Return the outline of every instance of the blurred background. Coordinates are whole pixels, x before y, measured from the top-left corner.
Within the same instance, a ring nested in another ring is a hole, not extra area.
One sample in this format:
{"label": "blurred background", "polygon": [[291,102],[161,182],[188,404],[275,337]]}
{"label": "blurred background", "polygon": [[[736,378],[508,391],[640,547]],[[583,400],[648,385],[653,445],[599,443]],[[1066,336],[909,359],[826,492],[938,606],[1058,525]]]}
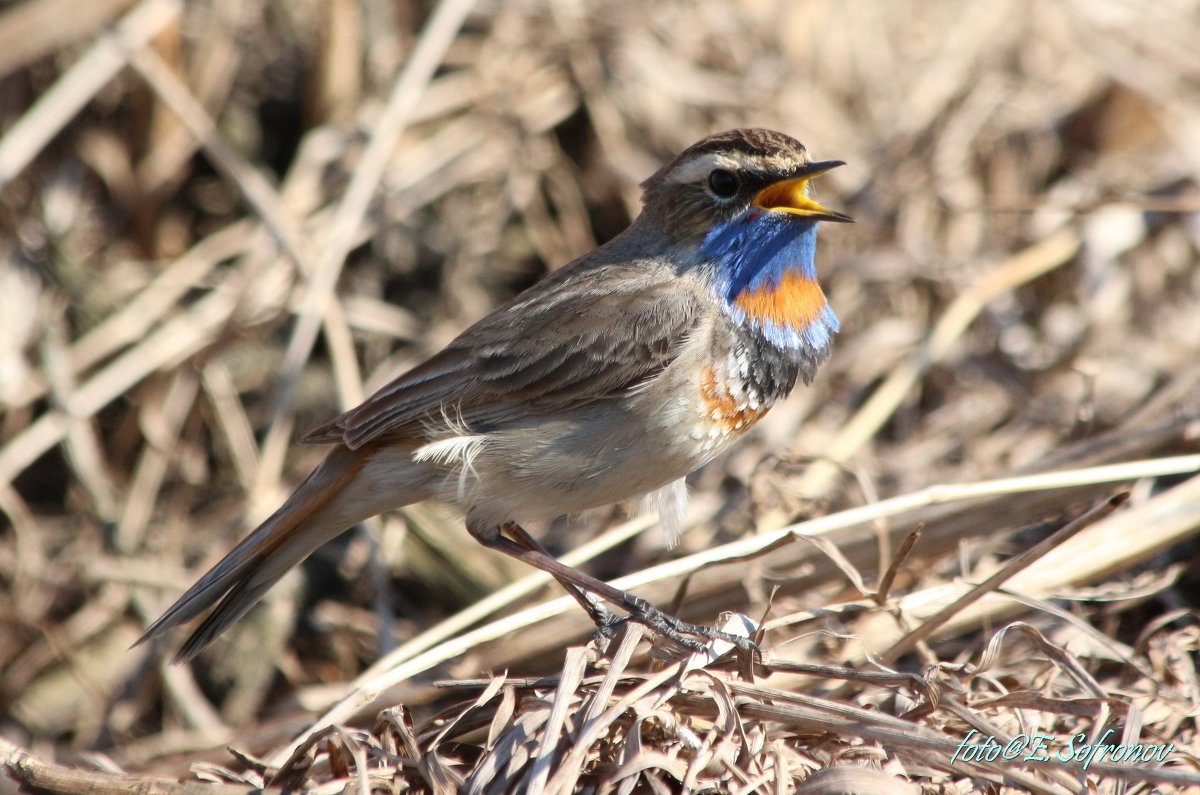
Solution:
{"label": "blurred background", "polygon": [[[771,413],[736,450],[693,477],[693,528],[674,552],[652,531],[601,556],[590,569],[607,578],[784,523],[935,485],[1195,450],[1200,401],[1200,6],[1195,0],[732,0],[728,2],[292,0],[25,0],[0,6],[0,733],[43,752],[102,751],[124,768],[182,768],[171,760],[238,738],[260,749],[286,738],[322,687],[349,680],[395,645],[526,572],[471,542],[452,511],[430,504],[381,520],[324,548],[193,666],[167,668],[170,648],[127,650],[143,627],[283,498],[322,454],[293,440],[434,351],[498,304],[621,230],[639,210],[639,182],[695,139],[729,127],[770,126],[801,139],[815,158],[847,161],[816,185],[821,202],[858,220],[823,230],[817,268],[844,330],[817,381]],[[932,577],[938,555],[995,556],[1029,544],[1007,533],[1072,504],[1019,499],[962,520],[911,565]],[[573,615],[516,643],[486,645],[434,672],[440,676],[557,670],[564,638],[586,639],[587,622]],[[1132,572],[1179,564],[1134,612],[1107,618],[1110,634],[1135,633],[1167,609],[1194,606],[1193,548],[1176,544],[1128,562]],[[627,515],[620,510],[555,523],[544,536],[561,553]],[[706,621],[722,608],[762,609],[767,588],[746,586],[738,572],[717,601],[688,603]],[[842,583],[786,596],[810,605],[836,598]],[[851,423],[889,383],[895,398],[858,425]],[[392,130],[399,138],[375,159],[370,143]],[[352,205],[356,179],[371,199],[360,213]],[[881,557],[854,558],[874,578]],[[434,700],[415,684],[397,698]]]}

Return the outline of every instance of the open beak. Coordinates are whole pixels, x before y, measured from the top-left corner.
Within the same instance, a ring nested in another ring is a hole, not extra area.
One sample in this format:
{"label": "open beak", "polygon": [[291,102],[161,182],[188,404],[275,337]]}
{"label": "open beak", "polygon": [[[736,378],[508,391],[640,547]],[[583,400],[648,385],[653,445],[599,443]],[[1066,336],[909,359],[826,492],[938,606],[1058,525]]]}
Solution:
{"label": "open beak", "polygon": [[796,176],[769,185],[761,190],[752,202],[753,206],[767,210],[782,212],[810,219],[837,222],[854,222],[852,218],[844,214],[826,209],[807,195],[809,179],[845,164],[841,161],[820,161],[806,164],[799,169]]}

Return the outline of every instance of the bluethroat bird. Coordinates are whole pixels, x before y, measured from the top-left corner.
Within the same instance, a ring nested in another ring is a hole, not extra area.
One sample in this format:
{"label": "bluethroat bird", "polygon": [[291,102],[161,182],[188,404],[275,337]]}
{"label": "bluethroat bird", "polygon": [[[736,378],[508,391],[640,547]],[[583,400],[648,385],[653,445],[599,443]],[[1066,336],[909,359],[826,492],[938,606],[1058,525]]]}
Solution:
{"label": "bluethroat bird", "polygon": [[191,659],[252,607],[276,581],[323,544],[370,516],[435,497],[462,506],[468,531],[479,542],[553,575],[605,631],[618,622],[603,602],[614,604],[633,620],[690,648],[721,633],[683,621],[553,558],[521,525],[649,494],[669,532],[678,532],[686,499],[683,478],[729,447],[802,379],[807,385],[827,356],[839,324],[816,279],[814,261],[818,222],[852,220],[822,206],[809,196],[809,181],[842,162],[813,162],[802,144],[787,135],[763,129],[741,129],[713,135],[689,147],[643,183],[643,210],[630,226],[612,240],[565,266],[476,323],[434,356],[400,376],[361,404],[309,433],[304,442],[331,446],[327,456],[278,510],[200,579],[145,632],[142,642],[210,611],[177,653],[176,660]]}

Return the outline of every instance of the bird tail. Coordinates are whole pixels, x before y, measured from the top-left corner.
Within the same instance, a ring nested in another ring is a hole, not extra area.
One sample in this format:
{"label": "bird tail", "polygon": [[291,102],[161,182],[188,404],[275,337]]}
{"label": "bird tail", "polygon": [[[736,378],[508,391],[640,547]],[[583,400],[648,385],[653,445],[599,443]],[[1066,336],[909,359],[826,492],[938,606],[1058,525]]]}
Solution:
{"label": "bird tail", "polygon": [[173,662],[184,662],[196,656],[259,601],[280,578],[325,543],[368,517],[429,497],[427,468],[412,462],[409,455],[386,449],[352,449],[338,444],[283,505],[192,586],[146,630],[134,646],[161,635],[213,608],[177,652]]}

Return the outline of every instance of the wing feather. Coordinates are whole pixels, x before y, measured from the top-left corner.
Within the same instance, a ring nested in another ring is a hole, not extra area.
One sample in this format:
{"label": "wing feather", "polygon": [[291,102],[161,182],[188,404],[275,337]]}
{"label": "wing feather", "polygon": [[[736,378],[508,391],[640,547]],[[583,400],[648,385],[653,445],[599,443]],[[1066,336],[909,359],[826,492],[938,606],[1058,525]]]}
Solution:
{"label": "wing feather", "polygon": [[644,385],[664,371],[701,318],[703,295],[669,269],[637,263],[595,267],[572,273],[559,272],[475,324],[433,357],[392,381],[359,406],[312,431],[304,440],[310,443],[342,442],[354,449],[379,438],[421,439],[430,423],[449,415],[473,432],[482,432],[529,413],[551,413],[626,394]]}

